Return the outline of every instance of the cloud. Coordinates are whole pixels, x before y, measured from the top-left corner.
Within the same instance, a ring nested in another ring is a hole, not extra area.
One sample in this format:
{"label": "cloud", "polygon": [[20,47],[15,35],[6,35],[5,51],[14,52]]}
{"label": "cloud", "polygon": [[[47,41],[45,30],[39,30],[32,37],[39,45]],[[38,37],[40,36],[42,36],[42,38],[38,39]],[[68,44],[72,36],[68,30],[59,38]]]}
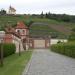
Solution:
{"label": "cloud", "polygon": [[0,10],[2,8],[9,9],[7,8],[11,5],[17,9],[17,13],[41,13],[41,11],[48,12],[46,11],[50,11],[54,13],[66,13],[75,14],[75,10],[74,12],[75,8],[75,0],[0,0]]}

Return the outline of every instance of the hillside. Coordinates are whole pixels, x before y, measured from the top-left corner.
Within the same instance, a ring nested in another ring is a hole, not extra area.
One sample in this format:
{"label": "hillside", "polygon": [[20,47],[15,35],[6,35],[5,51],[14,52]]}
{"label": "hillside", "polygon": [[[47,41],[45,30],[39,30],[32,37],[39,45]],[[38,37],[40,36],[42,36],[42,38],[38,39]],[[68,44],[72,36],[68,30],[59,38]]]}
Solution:
{"label": "hillside", "polygon": [[1,16],[0,14],[0,30],[4,28],[8,25],[15,26],[16,25],[18,21],[22,21],[26,23],[27,25],[27,21],[28,23],[30,19],[27,19],[27,17],[23,15],[7,15]]}
{"label": "hillside", "polygon": [[49,24],[41,22],[37,22],[33,23],[30,27],[30,36],[38,37],[39,36],[40,37],[45,36],[49,36],[52,35],[50,36],[57,38],[55,37],[60,37],[60,36],[64,37],[65,35],[62,33],[51,27],[50,26]]}
{"label": "hillside", "polygon": [[44,18],[43,19],[39,18],[33,18],[30,16],[23,15],[19,15],[13,16],[15,15],[9,16],[11,15],[8,15],[4,16],[0,16],[0,30],[3,30],[6,26],[11,25],[11,26],[15,26],[18,21],[23,21],[28,25],[29,22],[32,21],[34,22],[30,25],[30,36],[36,36],[34,35],[43,36],[49,36],[50,35],[54,37],[61,37],[59,38],[67,36],[71,33],[71,29],[75,27],[75,24],[73,23],[61,22],[54,20],[52,20]]}

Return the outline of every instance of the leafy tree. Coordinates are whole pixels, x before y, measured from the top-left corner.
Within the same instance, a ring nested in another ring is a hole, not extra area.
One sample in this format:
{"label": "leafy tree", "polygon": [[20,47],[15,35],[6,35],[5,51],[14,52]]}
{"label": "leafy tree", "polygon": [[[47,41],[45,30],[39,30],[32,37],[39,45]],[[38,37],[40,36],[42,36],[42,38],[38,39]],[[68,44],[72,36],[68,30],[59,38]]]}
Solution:
{"label": "leafy tree", "polygon": [[72,31],[69,37],[69,41],[75,41],[75,28],[74,28],[70,31]]}
{"label": "leafy tree", "polygon": [[75,28],[74,28],[70,30],[73,32],[75,32]]}
{"label": "leafy tree", "polygon": [[43,10],[40,16],[41,18],[45,18],[44,17]]}
{"label": "leafy tree", "polygon": [[66,22],[70,22],[70,19],[68,15],[64,14],[62,16],[62,20]]}
{"label": "leafy tree", "polygon": [[6,14],[6,10],[2,9],[1,8],[0,14],[2,15]]}
{"label": "leafy tree", "polygon": [[29,28],[30,26],[33,22],[32,20],[29,20],[25,21],[25,23]]}

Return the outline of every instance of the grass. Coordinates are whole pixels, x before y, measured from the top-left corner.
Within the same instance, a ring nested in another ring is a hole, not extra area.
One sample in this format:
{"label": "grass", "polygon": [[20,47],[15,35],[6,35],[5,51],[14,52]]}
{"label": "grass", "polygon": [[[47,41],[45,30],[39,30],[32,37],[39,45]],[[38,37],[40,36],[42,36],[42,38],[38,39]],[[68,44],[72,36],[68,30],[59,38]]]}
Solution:
{"label": "grass", "polygon": [[34,18],[30,16],[31,17],[28,17],[24,15],[18,15],[14,16],[10,15],[12,16],[7,15],[5,16],[6,15],[2,16],[4,15],[0,16],[0,26],[4,27],[4,25],[5,27],[7,23],[8,25],[8,23],[12,25],[15,25],[18,21],[22,21],[27,22],[25,21],[32,20],[34,22],[40,22],[52,24],[61,25],[65,25],[71,27],[75,27],[75,23],[70,23],[59,21],[54,20],[45,18],[41,19],[43,18]]}
{"label": "grass", "polygon": [[4,59],[4,66],[2,67],[0,67],[0,75],[21,75],[23,70],[24,70],[24,69],[30,58],[32,53],[32,51],[28,51],[21,53],[21,56],[17,55],[19,54],[14,54]]}
{"label": "grass", "polygon": [[32,24],[30,28],[30,35],[33,36],[37,35],[40,36],[49,36],[49,35],[53,36],[57,35],[59,37],[63,36],[64,38],[65,35],[63,33],[59,32],[56,30],[51,28],[48,23],[38,22],[36,22]]}
{"label": "grass", "polygon": [[[50,27],[51,25],[58,26],[63,26],[65,28],[66,28],[70,29],[75,28],[75,23],[68,22],[58,21],[50,19],[44,18],[43,19],[39,18],[33,18],[31,19],[35,22],[38,22],[46,24],[49,24]],[[64,31],[64,30],[63,29],[63,31]],[[62,27],[61,27],[61,28],[62,28]]]}
{"label": "grass", "polygon": [[53,20],[52,19],[42,18],[44,19],[40,18],[33,18],[31,19],[35,22],[41,22],[45,23],[50,24],[62,25],[71,26],[75,26],[75,23],[66,22]]}
{"label": "grass", "polygon": [[[52,32],[55,32],[55,30],[54,30],[49,27],[47,26],[49,25],[38,24],[34,24],[36,25],[32,24],[32,26],[30,28],[30,35],[34,35],[38,34],[38,35],[42,34],[40,35],[49,35],[51,31]],[[39,33],[40,33],[40,34],[39,34]]]}
{"label": "grass", "polygon": [[26,16],[24,15],[14,15],[16,16],[10,15],[3,15],[1,16],[0,14],[0,30],[2,30],[5,26],[9,25],[14,26],[16,25],[18,21],[22,21],[26,22],[30,20],[30,18],[26,18]]}
{"label": "grass", "polygon": [[[33,28],[30,28],[30,34],[35,35],[35,34],[40,35],[40,34],[47,35],[45,34],[50,35],[52,35],[50,34],[54,35],[54,32],[60,36],[61,34],[64,38],[64,35],[63,34],[67,35],[70,34],[71,29],[75,27],[75,23],[73,23],[58,21],[54,20],[45,18],[41,19],[43,18],[36,18],[38,17],[35,18],[31,16],[27,17],[26,15],[19,15],[11,16],[13,15],[9,16],[11,15],[7,15],[3,16],[0,16],[0,30],[4,29],[6,25],[7,26],[8,25],[15,26],[18,21],[23,21],[27,24],[30,20],[34,22],[35,23],[40,23],[42,24],[37,24],[34,26],[33,27],[33,23],[31,27]],[[39,25],[39,26],[38,27],[38,25]],[[55,27],[55,28],[54,29],[54,27]],[[65,30],[64,31],[64,29],[65,29]],[[66,31],[67,30],[69,31]],[[38,32],[37,33],[37,31],[38,31]],[[52,34],[52,32],[53,32],[53,33]]]}

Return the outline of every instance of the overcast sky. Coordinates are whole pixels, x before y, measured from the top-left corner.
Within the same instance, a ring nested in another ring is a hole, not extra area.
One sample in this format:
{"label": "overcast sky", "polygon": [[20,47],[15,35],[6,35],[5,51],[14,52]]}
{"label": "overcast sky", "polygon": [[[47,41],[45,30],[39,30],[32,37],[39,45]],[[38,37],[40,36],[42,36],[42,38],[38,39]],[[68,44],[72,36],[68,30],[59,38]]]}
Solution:
{"label": "overcast sky", "polygon": [[35,14],[33,13],[38,14],[39,14],[43,11],[45,13],[50,11],[52,13],[61,14],[65,14],[63,13],[68,14],[75,15],[75,0],[0,0],[0,9],[3,8],[7,10],[8,10],[8,9],[10,5],[14,7],[17,11],[17,13],[22,13],[26,14],[24,13],[29,14]]}

